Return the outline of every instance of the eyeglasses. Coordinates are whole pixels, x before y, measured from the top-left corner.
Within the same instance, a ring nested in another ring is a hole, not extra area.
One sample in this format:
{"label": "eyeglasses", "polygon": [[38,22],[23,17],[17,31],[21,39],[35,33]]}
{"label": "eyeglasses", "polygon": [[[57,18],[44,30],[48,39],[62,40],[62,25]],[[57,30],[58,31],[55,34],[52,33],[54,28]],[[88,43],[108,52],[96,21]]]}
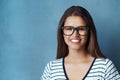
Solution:
{"label": "eyeglasses", "polygon": [[79,26],[75,28],[72,26],[64,26],[63,28],[62,26],[63,34],[67,36],[71,36],[74,32],[76,29],[77,33],[79,33],[80,36],[86,36],[87,34],[88,29],[89,31],[89,27],[83,26]]}

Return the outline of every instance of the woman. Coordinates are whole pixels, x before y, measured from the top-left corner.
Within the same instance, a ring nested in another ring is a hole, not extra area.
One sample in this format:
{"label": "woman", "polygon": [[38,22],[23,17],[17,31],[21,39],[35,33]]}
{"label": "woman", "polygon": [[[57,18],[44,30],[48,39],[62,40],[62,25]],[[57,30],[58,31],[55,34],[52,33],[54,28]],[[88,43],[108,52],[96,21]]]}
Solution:
{"label": "woman", "polygon": [[78,6],[73,6],[69,8],[68,8],[63,15],[59,23],[58,30],[58,42],[57,55],[57,59],[53,61],[50,61],[45,68],[44,72],[41,78],[41,80],[120,80],[120,76],[116,68],[112,62],[112,61],[105,57],[101,52],[98,45],[96,31],[95,26],[93,22],[92,18],[87,10],[82,7]]}

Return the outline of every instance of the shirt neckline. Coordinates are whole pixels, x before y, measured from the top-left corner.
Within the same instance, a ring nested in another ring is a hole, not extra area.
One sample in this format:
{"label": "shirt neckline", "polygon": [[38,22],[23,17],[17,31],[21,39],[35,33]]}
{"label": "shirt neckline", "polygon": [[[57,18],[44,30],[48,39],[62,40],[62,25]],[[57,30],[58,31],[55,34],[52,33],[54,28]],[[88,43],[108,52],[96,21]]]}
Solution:
{"label": "shirt neckline", "polygon": [[[83,78],[82,80],[84,80],[87,76],[91,69],[96,59],[96,56],[93,61],[92,62],[92,63],[89,68],[87,72]],[[65,67],[65,62],[63,57],[62,66],[63,64],[63,69],[66,79],[69,80],[68,76],[67,75]]]}

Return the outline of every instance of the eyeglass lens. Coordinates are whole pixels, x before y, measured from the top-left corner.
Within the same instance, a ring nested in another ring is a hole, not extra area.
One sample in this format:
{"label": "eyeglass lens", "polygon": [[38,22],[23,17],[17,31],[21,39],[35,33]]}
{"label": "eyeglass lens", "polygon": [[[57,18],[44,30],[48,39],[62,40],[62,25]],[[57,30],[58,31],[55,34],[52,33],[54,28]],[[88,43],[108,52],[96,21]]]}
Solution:
{"label": "eyeglass lens", "polygon": [[64,35],[71,36],[74,32],[75,31],[76,31],[80,34],[78,35],[83,35],[83,36],[87,34],[87,31],[88,27],[84,26],[80,26],[75,28],[71,26],[66,26],[62,27]]}

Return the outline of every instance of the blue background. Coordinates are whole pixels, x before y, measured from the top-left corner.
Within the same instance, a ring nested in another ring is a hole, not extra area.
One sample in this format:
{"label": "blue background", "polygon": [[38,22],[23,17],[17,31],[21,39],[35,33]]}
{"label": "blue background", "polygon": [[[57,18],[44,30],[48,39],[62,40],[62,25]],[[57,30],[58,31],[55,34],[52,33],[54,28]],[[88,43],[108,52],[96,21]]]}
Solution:
{"label": "blue background", "polygon": [[79,5],[85,7],[90,13],[94,20],[96,27],[98,35],[98,39],[100,47],[103,53],[112,60],[120,72],[120,0],[0,0],[0,80],[39,80],[40,77],[42,73],[47,62],[51,60],[54,60],[56,55],[57,39],[57,29],[58,23],[65,10],[69,7],[73,5]]}

